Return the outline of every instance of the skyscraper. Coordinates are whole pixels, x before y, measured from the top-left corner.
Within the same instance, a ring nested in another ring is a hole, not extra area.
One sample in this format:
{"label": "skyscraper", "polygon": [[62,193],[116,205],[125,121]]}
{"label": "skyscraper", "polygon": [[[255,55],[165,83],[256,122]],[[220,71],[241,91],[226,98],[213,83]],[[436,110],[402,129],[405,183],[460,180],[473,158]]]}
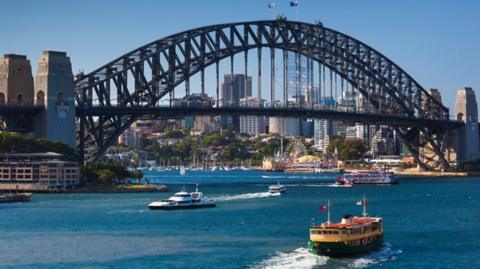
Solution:
{"label": "skyscraper", "polygon": [[[247,84],[245,89],[245,74],[225,74],[224,77],[224,81],[222,84],[220,94],[220,104],[222,107],[235,106],[239,106],[241,99],[247,97],[252,97],[252,79],[249,75],[247,78]],[[238,131],[240,130],[240,116],[221,116],[221,124],[222,128],[229,128]]]}

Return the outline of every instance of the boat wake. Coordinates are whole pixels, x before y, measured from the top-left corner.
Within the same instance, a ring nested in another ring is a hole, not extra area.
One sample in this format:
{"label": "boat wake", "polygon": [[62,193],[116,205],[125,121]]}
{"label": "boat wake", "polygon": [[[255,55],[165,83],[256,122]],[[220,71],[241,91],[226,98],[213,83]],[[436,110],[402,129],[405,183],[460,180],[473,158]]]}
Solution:
{"label": "boat wake", "polygon": [[383,263],[397,259],[402,252],[402,250],[398,250],[393,248],[390,244],[386,243],[379,250],[365,256],[356,258],[350,258],[340,259],[340,263],[345,263],[348,267],[353,268],[363,268]]}
{"label": "boat wake", "polygon": [[282,195],[279,193],[260,192],[258,193],[250,193],[235,195],[223,195],[218,197],[212,198],[216,201],[224,201],[239,200],[250,199],[265,198],[278,196]]}
{"label": "boat wake", "polygon": [[315,176],[301,175],[286,175],[278,176],[262,175],[261,177],[265,179],[302,179],[306,180],[311,179],[315,179],[330,178],[330,176],[327,176],[320,174]]}
{"label": "boat wake", "polygon": [[320,256],[309,253],[307,248],[299,248],[290,253],[278,252],[277,251],[276,255],[261,262],[251,267],[255,269],[259,268],[278,269],[290,268],[294,269],[310,268],[325,265],[329,259],[328,257],[324,256]]}
{"label": "boat wake", "polygon": [[402,251],[393,249],[390,244],[384,244],[384,246],[379,250],[367,255],[354,258],[330,258],[326,256],[320,256],[309,253],[307,248],[299,248],[289,253],[279,252],[275,255],[252,266],[251,268],[267,268],[271,269],[282,268],[323,268],[324,266],[327,268],[364,268],[394,260],[402,253]]}
{"label": "boat wake", "polygon": [[344,186],[334,183],[326,183],[324,184],[285,184],[285,186],[290,187],[336,187],[334,188],[340,187],[340,188],[344,187]]}

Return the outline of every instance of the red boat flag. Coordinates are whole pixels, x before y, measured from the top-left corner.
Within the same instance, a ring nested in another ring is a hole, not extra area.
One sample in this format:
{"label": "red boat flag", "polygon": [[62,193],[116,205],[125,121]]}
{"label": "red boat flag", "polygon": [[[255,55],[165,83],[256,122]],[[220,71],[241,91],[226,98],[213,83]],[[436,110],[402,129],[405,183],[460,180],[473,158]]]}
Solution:
{"label": "red boat flag", "polygon": [[320,207],[320,211],[324,211],[328,209],[328,205],[323,205]]}

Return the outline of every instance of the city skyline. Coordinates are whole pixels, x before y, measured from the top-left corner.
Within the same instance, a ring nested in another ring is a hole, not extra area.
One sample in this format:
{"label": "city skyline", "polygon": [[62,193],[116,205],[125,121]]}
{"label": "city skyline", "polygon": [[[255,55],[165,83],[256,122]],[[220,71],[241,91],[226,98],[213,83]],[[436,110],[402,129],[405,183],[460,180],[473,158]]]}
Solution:
{"label": "city skyline", "polygon": [[[51,1],[35,2],[27,1],[3,2],[0,12],[0,22],[9,26],[0,38],[2,45],[1,54],[13,53],[26,55],[34,63],[44,50],[54,50],[65,51],[71,57],[74,74],[81,70],[89,72],[144,44],[181,31],[212,24],[254,20],[273,19],[274,10],[266,8],[270,1],[187,1],[163,2],[145,1],[137,5],[124,1],[116,2],[104,1],[100,2],[90,1],[75,2]],[[464,86],[478,88],[480,68],[476,64],[480,58],[474,47],[480,39],[473,34],[480,19],[474,15],[480,4],[462,0],[462,5],[445,1],[402,1],[402,3],[386,3],[382,1],[368,1],[364,3],[349,1],[337,1],[333,3],[306,0],[300,1],[298,6],[291,8],[287,0],[281,1],[277,0],[277,13],[282,14],[291,20],[298,20],[312,23],[320,19],[326,27],[338,30],[359,39],[378,50],[398,64],[420,83],[425,88],[437,88],[441,91],[444,102],[453,114],[455,98],[457,89]],[[207,91],[212,92],[214,88],[214,78],[206,76]],[[243,73],[240,62],[236,68],[236,73]],[[191,87],[198,89],[198,83],[194,82]],[[376,20],[366,19],[376,15]],[[32,66],[34,73],[37,66]]]}

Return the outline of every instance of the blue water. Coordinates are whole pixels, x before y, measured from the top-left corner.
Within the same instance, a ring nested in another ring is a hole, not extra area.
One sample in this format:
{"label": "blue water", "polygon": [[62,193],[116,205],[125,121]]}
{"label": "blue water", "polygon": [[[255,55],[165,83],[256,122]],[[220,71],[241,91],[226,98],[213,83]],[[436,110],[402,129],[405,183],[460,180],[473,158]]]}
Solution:
{"label": "blue water", "polygon": [[[146,178],[151,182],[167,183],[171,193],[116,194],[35,194],[30,204],[0,204],[0,268],[366,268],[480,268],[480,179],[401,179],[401,184],[394,186],[356,186],[352,188],[340,188],[331,186],[336,175],[292,174],[280,174],[251,171],[209,172],[187,172],[186,176],[179,176],[178,171],[162,172],[146,171]],[[335,220],[347,213],[361,214],[361,208],[354,203],[365,194],[369,198],[369,215],[380,215],[384,218],[385,244],[382,249],[367,255],[345,259],[335,259],[307,254],[308,227],[313,217],[317,221],[324,221],[325,214],[318,208],[329,198],[332,203],[332,216]],[[185,211],[151,211],[145,206],[151,201],[168,197],[184,184],[200,182],[201,191],[218,200],[216,208]],[[278,181],[287,184],[287,195],[270,197],[266,191],[268,184]]]}

